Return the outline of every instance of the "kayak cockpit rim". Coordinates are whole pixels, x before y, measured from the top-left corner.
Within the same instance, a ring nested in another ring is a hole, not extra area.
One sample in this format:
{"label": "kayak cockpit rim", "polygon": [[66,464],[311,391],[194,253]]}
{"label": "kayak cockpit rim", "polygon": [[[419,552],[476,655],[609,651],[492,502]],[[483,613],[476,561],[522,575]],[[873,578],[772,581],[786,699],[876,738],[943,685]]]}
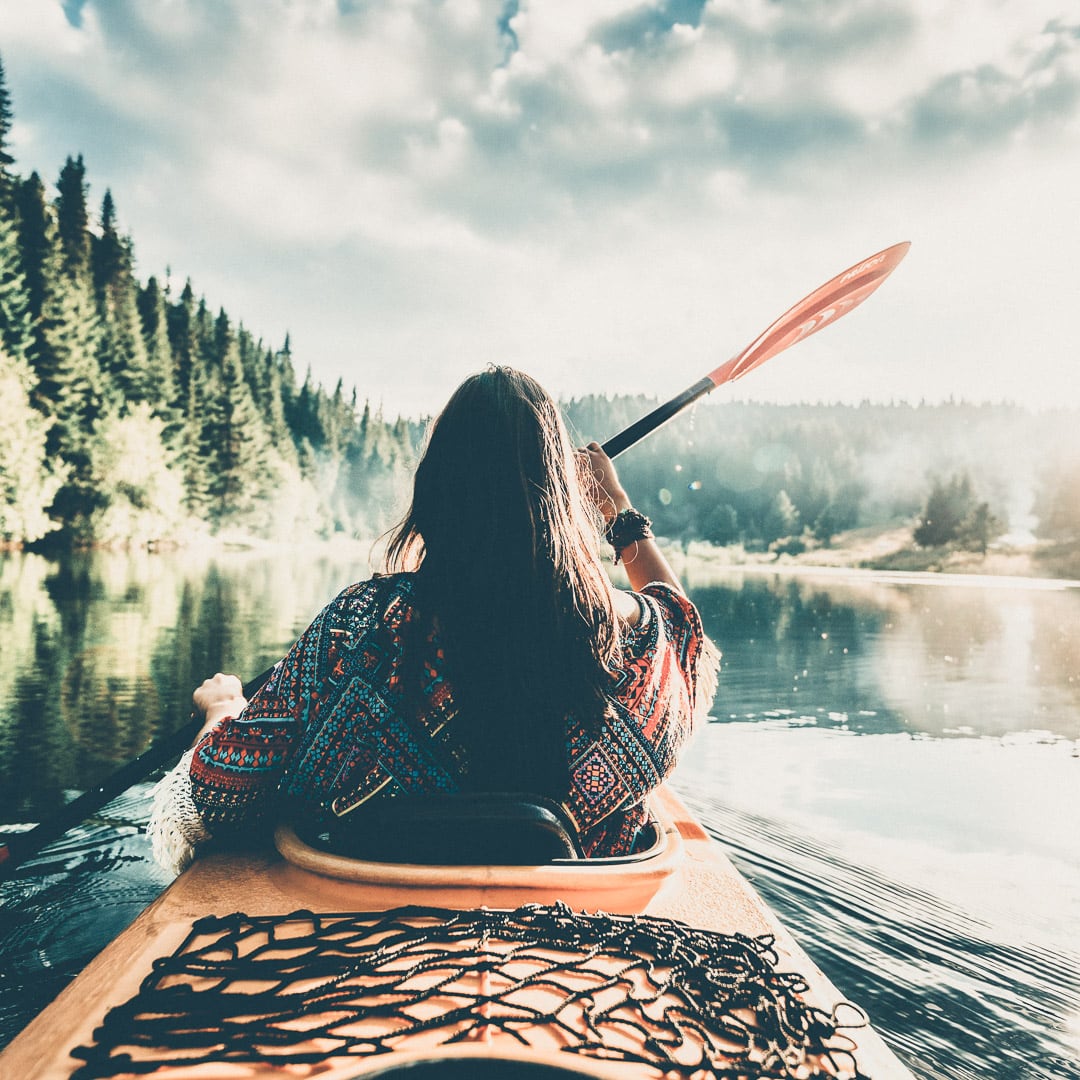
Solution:
{"label": "kayak cockpit rim", "polygon": [[683,839],[676,824],[670,820],[663,820],[651,827],[651,842],[645,850],[628,856],[605,858],[554,859],[548,862],[518,865],[398,862],[351,857],[317,846],[306,838],[290,823],[279,824],[275,832],[275,846],[283,858],[294,867],[322,877],[361,884],[439,888],[464,888],[485,887],[526,888],[542,884],[546,888],[566,886],[576,892],[597,887],[652,882],[669,877],[681,866],[684,856]]}

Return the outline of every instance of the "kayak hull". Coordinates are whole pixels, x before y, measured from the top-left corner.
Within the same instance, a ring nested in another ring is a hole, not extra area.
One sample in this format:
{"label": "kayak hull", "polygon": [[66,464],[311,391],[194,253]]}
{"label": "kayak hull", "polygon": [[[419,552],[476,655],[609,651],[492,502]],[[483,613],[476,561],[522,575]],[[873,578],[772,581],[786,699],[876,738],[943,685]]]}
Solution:
{"label": "kayak hull", "polygon": [[[653,806],[666,838],[656,859],[622,866],[470,867],[436,868],[340,865],[299,850],[303,845],[278,836],[288,859],[275,852],[218,853],[202,859],[182,875],[85,969],[77,979],[0,1054],[0,1074],[30,1080],[67,1080],[80,1065],[70,1051],[94,1043],[95,1034],[109,1010],[133,998],[158,959],[182,947],[197,919],[239,911],[253,917],[295,913],[384,912],[414,904],[464,912],[560,902],[574,911],[614,913],[678,921],[696,929],[751,938],[774,937],[779,969],[798,972],[806,983],[806,999],[828,1014],[844,1000],[673,793],[665,787],[656,794]],[[512,1061],[548,1065],[550,1077],[573,1074],[602,1077],[659,1076],[657,1069],[560,1053],[558,1037],[526,1048],[515,1034],[497,1029],[485,1030],[482,1038],[447,1046],[444,1035],[410,1043],[369,1059],[325,1060],[318,1069],[285,1071],[209,1063],[154,1073],[163,1080],[235,1078],[267,1073],[333,1080],[392,1074],[386,1070],[411,1063],[410,1079],[421,1080],[424,1060],[469,1058],[475,1071],[477,1060],[504,1060],[513,1076]],[[855,1045],[853,1054],[860,1073],[878,1080],[911,1080],[911,1075],[869,1026],[844,1032]],[[448,1063],[439,1075],[452,1076]]]}

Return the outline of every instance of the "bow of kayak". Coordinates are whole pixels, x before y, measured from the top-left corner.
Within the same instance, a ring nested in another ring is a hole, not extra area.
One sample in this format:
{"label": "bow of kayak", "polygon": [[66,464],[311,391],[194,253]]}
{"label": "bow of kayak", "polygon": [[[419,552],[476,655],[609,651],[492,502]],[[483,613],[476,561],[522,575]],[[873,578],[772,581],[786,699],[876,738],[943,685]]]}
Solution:
{"label": "bow of kayak", "polygon": [[[762,1071],[742,1075],[840,1076],[911,1080],[911,1075],[869,1025],[846,1026],[856,1015],[673,793],[662,787],[653,804],[663,835],[650,857],[633,861],[503,867],[415,866],[345,859],[312,849],[289,830],[278,830],[278,852],[221,852],[197,861],[92,962],[0,1055],[0,1074],[32,1080],[151,1074],[163,1080],[199,1080],[269,1075],[337,1080],[362,1076],[408,1077],[505,1076],[722,1076],[727,1049],[743,1039]],[[783,986],[780,1027],[812,1027],[825,1017],[838,1027],[800,1063],[797,1048],[776,1050],[775,1015],[743,998],[721,1003],[728,976],[741,978],[750,964],[772,988]],[[264,1025],[258,1038],[239,1035],[250,1011]]]}

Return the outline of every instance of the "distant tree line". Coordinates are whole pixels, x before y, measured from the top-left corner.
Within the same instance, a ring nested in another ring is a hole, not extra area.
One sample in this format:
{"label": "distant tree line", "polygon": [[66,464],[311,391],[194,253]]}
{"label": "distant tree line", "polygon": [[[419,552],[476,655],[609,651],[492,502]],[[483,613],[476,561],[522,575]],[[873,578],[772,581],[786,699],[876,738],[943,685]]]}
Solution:
{"label": "distant tree line", "polygon": [[[0,65],[0,546],[47,542],[132,544],[235,531],[270,538],[377,535],[401,512],[424,427],[423,419],[387,419],[340,383],[329,393],[307,373],[298,379],[289,340],[270,347],[222,309],[214,311],[187,280],[177,293],[169,280],[137,278],[133,240],[121,231],[110,191],[92,216],[83,158],[67,158],[51,193],[36,173],[21,177],[7,148],[13,112]],[[660,535],[685,544],[696,541],[782,552],[829,544],[838,533],[856,527],[908,522],[916,545],[984,548],[1009,525],[1016,506],[1033,514],[1036,534],[1058,542],[1080,541],[1080,458],[1075,451],[1076,411],[1035,416],[1013,406],[938,405],[783,406],[704,402],[619,459],[620,475]],[[605,439],[655,406],[654,399],[588,397],[564,403],[566,418],[581,439]]]}
{"label": "distant tree line", "polygon": [[[938,404],[782,405],[707,401],[631,449],[616,463],[629,491],[661,535],[686,543],[699,541],[781,553],[828,545],[838,533],[855,527],[911,524],[911,542],[921,547],[951,547],[981,551],[1014,524],[1009,515],[1022,514],[1036,537],[1055,541],[1080,540],[1080,456],[1062,449],[1075,446],[1076,410],[1035,414],[1011,405]],[[647,398],[593,398],[568,403],[568,421],[585,437],[608,438],[656,405]]]}

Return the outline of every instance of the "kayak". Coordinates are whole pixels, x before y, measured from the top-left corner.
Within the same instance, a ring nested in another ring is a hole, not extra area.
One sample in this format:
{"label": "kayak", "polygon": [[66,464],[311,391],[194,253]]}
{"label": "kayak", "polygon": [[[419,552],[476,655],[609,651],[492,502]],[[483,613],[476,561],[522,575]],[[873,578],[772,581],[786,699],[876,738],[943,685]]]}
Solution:
{"label": "kayak", "polygon": [[273,848],[216,851],[197,860],[0,1053],[0,1075],[22,1080],[146,1076],[171,1080],[277,1077],[341,1080],[380,1077],[665,1078],[835,1077],[913,1080],[857,1007],[843,999],[672,791],[665,785],[652,796],[657,828],[647,852],[620,860],[556,857],[545,863],[515,865],[390,862],[327,849],[320,839],[280,825]]}

